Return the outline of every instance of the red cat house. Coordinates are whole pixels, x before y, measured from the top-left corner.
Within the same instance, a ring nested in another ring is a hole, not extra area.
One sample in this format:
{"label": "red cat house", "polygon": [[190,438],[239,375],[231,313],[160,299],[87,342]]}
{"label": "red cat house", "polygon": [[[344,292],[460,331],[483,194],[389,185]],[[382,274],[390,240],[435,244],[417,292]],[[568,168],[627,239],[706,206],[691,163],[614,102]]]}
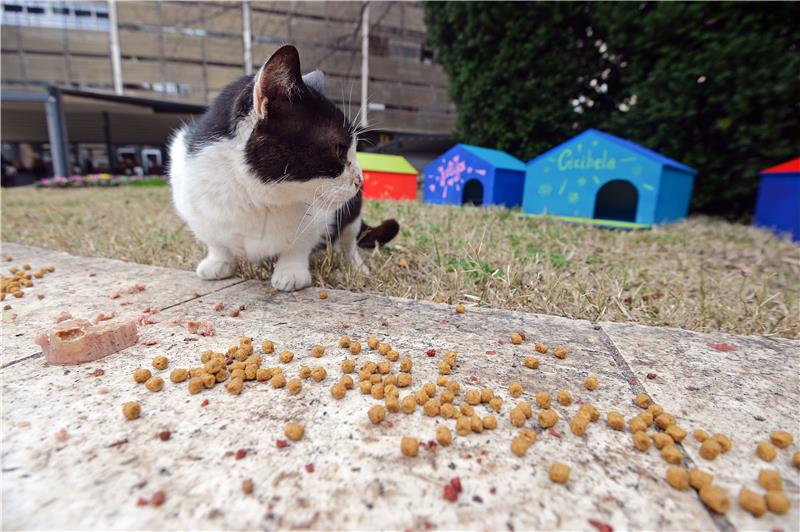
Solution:
{"label": "red cat house", "polygon": [[357,157],[362,169],[364,180],[363,194],[366,199],[377,199],[415,200],[417,196],[417,171],[403,156],[372,153],[357,152]]}

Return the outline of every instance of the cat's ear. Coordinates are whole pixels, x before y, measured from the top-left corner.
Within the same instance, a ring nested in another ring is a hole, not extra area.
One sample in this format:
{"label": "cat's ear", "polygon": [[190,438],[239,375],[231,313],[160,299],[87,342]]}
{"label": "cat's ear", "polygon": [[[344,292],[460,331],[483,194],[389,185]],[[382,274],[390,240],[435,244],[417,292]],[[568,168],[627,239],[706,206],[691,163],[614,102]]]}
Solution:
{"label": "cat's ear", "polygon": [[260,118],[266,117],[267,103],[270,99],[289,99],[291,93],[304,83],[301,76],[299,52],[293,45],[285,45],[278,49],[264,64],[260,69],[255,79],[253,98],[254,110]]}
{"label": "cat's ear", "polygon": [[319,70],[314,70],[314,71],[303,76],[302,79],[306,86],[315,90],[321,94],[324,94],[325,82],[325,77],[323,72]]}

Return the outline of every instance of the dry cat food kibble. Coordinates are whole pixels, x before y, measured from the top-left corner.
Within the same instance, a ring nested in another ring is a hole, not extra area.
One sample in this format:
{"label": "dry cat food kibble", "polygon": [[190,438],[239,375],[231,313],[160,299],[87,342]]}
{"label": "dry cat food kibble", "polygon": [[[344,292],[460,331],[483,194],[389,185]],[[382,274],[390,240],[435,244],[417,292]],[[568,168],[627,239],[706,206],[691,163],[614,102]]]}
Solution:
{"label": "dry cat food kibble", "polygon": [[511,444],[511,450],[515,455],[519,457],[523,457],[532,444],[530,440],[522,436],[517,436],[512,439]]}
{"label": "dry cat food kibble", "polygon": [[709,485],[700,489],[699,494],[700,498],[704,504],[717,514],[725,514],[730,508],[730,500],[725,492],[719,488]]}
{"label": "dry cat food kibble", "polygon": [[233,395],[239,395],[242,390],[244,385],[244,381],[240,378],[232,378],[226,386],[228,392]]}
{"label": "dry cat food kibble", "polygon": [[766,492],[765,499],[766,505],[770,512],[777,514],[784,514],[790,509],[790,500],[780,491],[771,490]]}
{"label": "dry cat food kibble", "polygon": [[551,394],[548,392],[536,392],[535,396],[537,407],[545,409],[550,408],[551,404]]}
{"label": "dry cat food kibble", "polygon": [[470,417],[474,415],[474,408],[466,403],[461,403],[459,407],[460,412],[464,415]]}
{"label": "dry cat food kibble", "polygon": [[389,361],[394,362],[398,361],[399,359],[399,354],[398,352],[394,350],[390,350],[386,355]]}
{"label": "dry cat food kibble", "polygon": [[292,361],[294,356],[294,353],[290,351],[282,351],[279,356],[279,360],[284,363],[288,363]]}
{"label": "dry cat food kibble", "polygon": [[795,468],[800,469],[800,451],[796,452],[795,452],[792,459],[792,463]]}
{"label": "dry cat food kibble", "polygon": [[600,413],[598,409],[593,405],[589,403],[582,403],[579,409],[579,413],[583,412],[584,414],[589,416],[590,421],[593,422],[597,421],[600,417]]}
{"label": "dry cat food kibble", "polygon": [[401,440],[401,451],[405,456],[412,457],[416,457],[418,454],[419,446],[418,439],[411,437],[403,437]]}
{"label": "dry cat food kibble", "polygon": [[335,399],[340,400],[345,396],[347,388],[341,383],[336,383],[331,388],[331,394]]}
{"label": "dry cat food kibble", "polygon": [[407,387],[411,385],[412,381],[411,374],[407,373],[402,373],[397,376],[397,386],[401,388]]}
{"label": "dry cat food kibble", "polygon": [[523,388],[520,382],[514,381],[509,385],[508,390],[510,395],[515,398],[520,396],[523,392]]}
{"label": "dry cat food kibble", "polygon": [[313,357],[319,358],[323,356],[325,352],[325,348],[321,345],[317,345],[312,348],[312,352],[311,353]]}
{"label": "dry cat food kibble", "polygon": [[354,343],[350,344],[349,349],[350,353],[354,355],[357,355],[361,353],[362,346],[361,346],[360,342],[352,342]]}
{"label": "dry cat food kibble", "polygon": [[446,403],[441,406],[440,412],[441,416],[447,419],[451,419],[456,417],[457,412],[452,403]]}
{"label": "dry cat food kibble", "polygon": [[701,457],[707,460],[715,460],[719,455],[722,451],[721,445],[717,441],[713,439],[707,439],[701,444],[700,448],[699,453]]}
{"label": "dry cat food kibble", "polygon": [[742,508],[756,517],[761,517],[766,513],[767,509],[766,501],[763,496],[752,491],[746,488],[742,488],[739,495],[739,503]]}
{"label": "dry cat food kibble", "polygon": [[660,450],[669,445],[674,445],[675,442],[672,437],[665,433],[656,433],[652,435],[652,440],[655,447]]}
{"label": "dry cat food kibble", "polygon": [[576,415],[570,423],[570,428],[573,434],[580,437],[586,434],[588,427],[589,423],[589,419],[585,416],[581,415]]}
{"label": "dry cat food kibble", "polygon": [[633,441],[636,448],[641,451],[645,451],[649,448],[650,444],[650,440],[647,436],[645,432],[641,431],[633,432]]}
{"label": "dry cat food kibble", "polygon": [[651,399],[649,395],[643,393],[639,393],[635,399],[635,403],[638,407],[643,409],[647,409],[653,404]]}
{"label": "dry cat food kibble", "polygon": [[378,348],[379,355],[380,354],[386,356],[392,349],[391,345],[387,343],[379,343]]}
{"label": "dry cat food kibble", "polygon": [[518,407],[514,407],[510,412],[510,420],[513,426],[519,427],[523,426],[526,420],[526,417],[522,410]]}
{"label": "dry cat food kibble", "polygon": [[384,386],[382,382],[377,382],[373,384],[370,391],[373,398],[377,400],[381,400],[384,398],[385,394]]}
{"label": "dry cat food kibble", "polygon": [[150,379],[152,375],[149,369],[139,368],[134,371],[133,377],[135,382],[140,384],[145,382]]}
{"label": "dry cat food kibble", "polygon": [[676,424],[676,421],[673,416],[667,413],[663,413],[658,415],[655,419],[656,425],[662,430],[667,428],[668,426]]}
{"label": "dry cat food kibble", "polygon": [[539,367],[539,362],[538,358],[531,356],[526,356],[524,360],[524,365],[529,368],[532,369],[538,369]]}
{"label": "dry cat food kibble", "polygon": [[720,446],[722,453],[727,453],[732,447],[732,443],[728,437],[723,434],[717,433],[712,436],[711,439],[717,442]]}
{"label": "dry cat food kibble", "polygon": [[321,290],[319,293],[319,298],[324,300],[328,298],[329,296],[328,292],[325,290]]}
{"label": "dry cat food kibble", "polygon": [[405,414],[411,414],[415,411],[417,404],[414,395],[407,395],[402,399],[401,404],[401,411]]}
{"label": "dry cat food kibble", "polygon": [[489,404],[494,411],[499,413],[501,409],[503,403],[503,399],[499,396],[495,396],[490,400]]}
{"label": "dry cat food kibble", "polygon": [[782,491],[783,487],[783,481],[781,476],[776,470],[762,469],[759,473],[758,482],[765,490],[769,491],[771,490]]}
{"label": "dry cat food kibble", "polygon": [[123,405],[123,413],[125,417],[129,420],[134,420],[140,417],[141,409],[141,405],[137,402],[128,402]]}
{"label": "dry cat food kibble", "polygon": [[710,474],[702,470],[696,468],[692,469],[689,475],[689,482],[692,488],[699,491],[706,486],[710,486],[713,482],[713,475]]}
{"label": "dry cat food kibble", "polygon": [[590,391],[594,391],[597,388],[598,384],[598,379],[594,376],[590,376],[585,380],[584,384],[585,388]]}
{"label": "dry cat food kibble", "polygon": [[471,433],[472,431],[471,417],[465,415],[457,419],[456,424],[456,430],[457,434],[461,436],[465,436]]}
{"label": "dry cat food kibble", "polygon": [[465,311],[465,306],[462,304],[457,304],[455,307],[455,312],[461,314],[463,314]]}
{"label": "dry cat food kibble", "polygon": [[368,410],[368,416],[370,420],[373,424],[378,424],[382,422],[385,418],[386,412],[384,406],[380,405],[375,405]]}
{"label": "dry cat food kibble", "polygon": [[262,344],[262,351],[266,354],[272,354],[274,351],[274,345],[272,341],[268,340],[264,340]]}
{"label": "dry cat food kibble", "polygon": [[618,412],[609,412],[607,415],[607,421],[608,427],[614,430],[620,431],[624,431],[625,422],[624,417]]}
{"label": "dry cat food kibble", "polygon": [[181,368],[175,368],[170,374],[170,380],[174,383],[179,383],[185,381],[188,377],[188,370]]}
{"label": "dry cat food kibble", "polygon": [[304,434],[304,426],[299,424],[293,423],[288,423],[285,428],[284,434],[288,438],[293,441],[298,441],[303,438]]}
{"label": "dry cat food kibble", "polygon": [[465,395],[465,399],[468,404],[472,406],[477,405],[481,403],[481,395],[480,391],[476,390],[468,390]]}
{"label": "dry cat food kibble", "polygon": [[299,394],[302,389],[302,381],[297,378],[287,381],[287,389],[291,395],[295,395]]}
{"label": "dry cat food kibble", "polygon": [[538,415],[538,422],[540,426],[544,428],[548,428],[552,427],[556,424],[558,420],[558,416],[555,410],[549,409],[545,409],[540,411]]}
{"label": "dry cat food kibble", "polygon": [[486,415],[482,420],[482,424],[485,429],[489,430],[493,430],[497,428],[497,421],[496,417],[491,415]]}
{"label": "dry cat food kibble", "polygon": [[569,478],[570,472],[570,467],[560,463],[556,463],[551,466],[549,473],[549,477],[552,482],[562,484],[566,484]]}
{"label": "dry cat food kibble", "polygon": [[203,379],[199,377],[194,377],[189,380],[188,385],[188,389],[189,393],[193,395],[198,393],[204,389]]}
{"label": "dry cat food kibble", "polygon": [[669,485],[675,489],[681,491],[688,489],[689,485],[689,472],[684,467],[674,466],[667,467],[666,476],[666,480]]}
{"label": "dry cat food kibble", "polygon": [[351,340],[350,340],[349,336],[345,336],[341,337],[338,343],[341,348],[349,348]]}
{"label": "dry cat food kibble", "polygon": [[683,455],[677,447],[673,445],[667,445],[661,449],[661,455],[664,460],[668,463],[675,465],[680,464],[683,460]]}
{"label": "dry cat food kibble", "polygon": [[370,337],[367,341],[367,345],[370,350],[375,350],[379,348],[380,343],[378,339],[374,337]]}
{"label": "dry cat food kibble", "polygon": [[340,383],[347,389],[349,390],[354,388],[354,382],[351,376],[347,375],[343,375],[340,379]]}
{"label": "dry cat food kibble", "polygon": [[522,336],[518,333],[512,333],[511,338],[511,343],[514,345],[518,345],[522,344],[523,340]]}
{"label": "dry cat food kibble", "polygon": [[646,423],[643,419],[638,416],[633,417],[635,418],[630,419],[629,424],[630,431],[633,433],[646,431],[648,427]]}
{"label": "dry cat food kibble", "polygon": [[567,352],[566,348],[562,346],[559,346],[555,348],[553,353],[557,358],[562,359],[566,358],[567,354]]}
{"label": "dry cat food kibble", "polygon": [[775,448],[772,444],[765,442],[760,442],[757,446],[756,451],[756,455],[760,458],[765,461],[771,462],[776,458],[777,452]]}
{"label": "dry cat food kibble", "polygon": [[447,427],[443,426],[438,426],[436,430],[436,439],[439,444],[443,446],[449,446],[452,442],[452,433]]}
{"label": "dry cat food kibble", "polygon": [[158,376],[154,376],[149,379],[145,382],[145,387],[152,392],[159,392],[163,387],[164,382],[162,378]]}
{"label": "dry cat food kibble", "polygon": [[533,413],[531,404],[525,401],[521,401],[517,406],[518,409],[523,412],[523,413],[527,419],[531,418]]}
{"label": "dry cat food kibble", "polygon": [[316,367],[312,370],[311,375],[312,379],[317,382],[321,382],[323,380],[327,377],[327,373],[324,367]]}
{"label": "dry cat food kibble", "polygon": [[710,436],[707,432],[701,429],[697,429],[693,431],[693,435],[696,440],[701,443],[707,440]]}
{"label": "dry cat food kibble", "polygon": [[[352,373],[355,369],[356,365],[355,361],[349,359],[345,359],[341,364],[342,372],[346,374]],[[311,374],[310,368],[308,371],[309,375]]]}
{"label": "dry cat food kibble", "polygon": [[370,381],[368,380],[362,380],[360,383],[359,388],[362,395],[366,395],[371,394],[372,385]]}
{"label": "dry cat food kibble", "polygon": [[167,368],[168,364],[168,360],[166,356],[161,355],[155,357],[152,361],[153,367],[159,370],[163,370]]}
{"label": "dry cat food kibble", "polygon": [[281,372],[274,372],[271,380],[271,384],[275,389],[286,387],[286,380],[285,375]]}
{"label": "dry cat food kibble", "polygon": [[669,425],[665,431],[665,433],[669,435],[675,442],[682,442],[687,435],[686,431],[685,431],[676,425]]}
{"label": "dry cat food kibble", "polygon": [[785,431],[777,431],[770,434],[770,439],[773,444],[778,447],[782,449],[786,448],[791,445],[794,441],[793,436],[789,433]]}
{"label": "dry cat food kibble", "polygon": [[412,360],[407,357],[400,361],[400,371],[403,372],[407,373],[411,372],[412,368]]}
{"label": "dry cat food kibble", "polygon": [[436,399],[430,399],[423,405],[423,411],[426,416],[433,417],[438,416],[441,408],[441,403]]}
{"label": "dry cat food kibble", "polygon": [[557,400],[560,405],[564,406],[568,406],[572,404],[573,400],[571,393],[566,390],[562,389],[557,392]]}

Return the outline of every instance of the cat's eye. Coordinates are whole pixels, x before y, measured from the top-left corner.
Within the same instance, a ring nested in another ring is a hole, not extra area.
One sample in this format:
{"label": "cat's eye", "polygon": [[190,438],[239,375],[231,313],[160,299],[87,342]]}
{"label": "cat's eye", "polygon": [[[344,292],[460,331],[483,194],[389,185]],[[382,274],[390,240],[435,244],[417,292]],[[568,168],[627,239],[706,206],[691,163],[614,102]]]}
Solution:
{"label": "cat's eye", "polygon": [[349,146],[345,144],[338,144],[336,148],[336,153],[339,160],[344,161],[347,159],[347,153],[349,149]]}

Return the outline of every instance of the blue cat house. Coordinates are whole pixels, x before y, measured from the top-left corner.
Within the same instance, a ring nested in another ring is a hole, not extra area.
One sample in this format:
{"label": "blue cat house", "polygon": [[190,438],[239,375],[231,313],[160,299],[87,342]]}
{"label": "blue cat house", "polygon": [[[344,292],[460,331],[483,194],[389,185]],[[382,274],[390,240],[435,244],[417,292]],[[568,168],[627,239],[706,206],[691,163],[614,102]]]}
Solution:
{"label": "blue cat house", "polygon": [[772,167],[760,172],[761,180],[758,193],[754,217],[754,225],[769,228],[778,235],[789,234],[795,242],[800,243],[800,157]]}
{"label": "blue cat house", "polygon": [[523,212],[530,214],[545,214],[577,221],[589,221],[603,225],[623,227],[646,227],[657,224],[674,222],[685,218],[688,212],[696,170],[627,140],[593,129],[589,129],[584,132],[530,161],[527,166],[523,203]]}
{"label": "blue cat house", "polygon": [[519,206],[521,202],[525,178],[526,166],[522,161],[503,151],[464,144],[457,144],[426,166],[423,171],[423,200],[428,203],[443,204],[502,205],[509,208]]}

